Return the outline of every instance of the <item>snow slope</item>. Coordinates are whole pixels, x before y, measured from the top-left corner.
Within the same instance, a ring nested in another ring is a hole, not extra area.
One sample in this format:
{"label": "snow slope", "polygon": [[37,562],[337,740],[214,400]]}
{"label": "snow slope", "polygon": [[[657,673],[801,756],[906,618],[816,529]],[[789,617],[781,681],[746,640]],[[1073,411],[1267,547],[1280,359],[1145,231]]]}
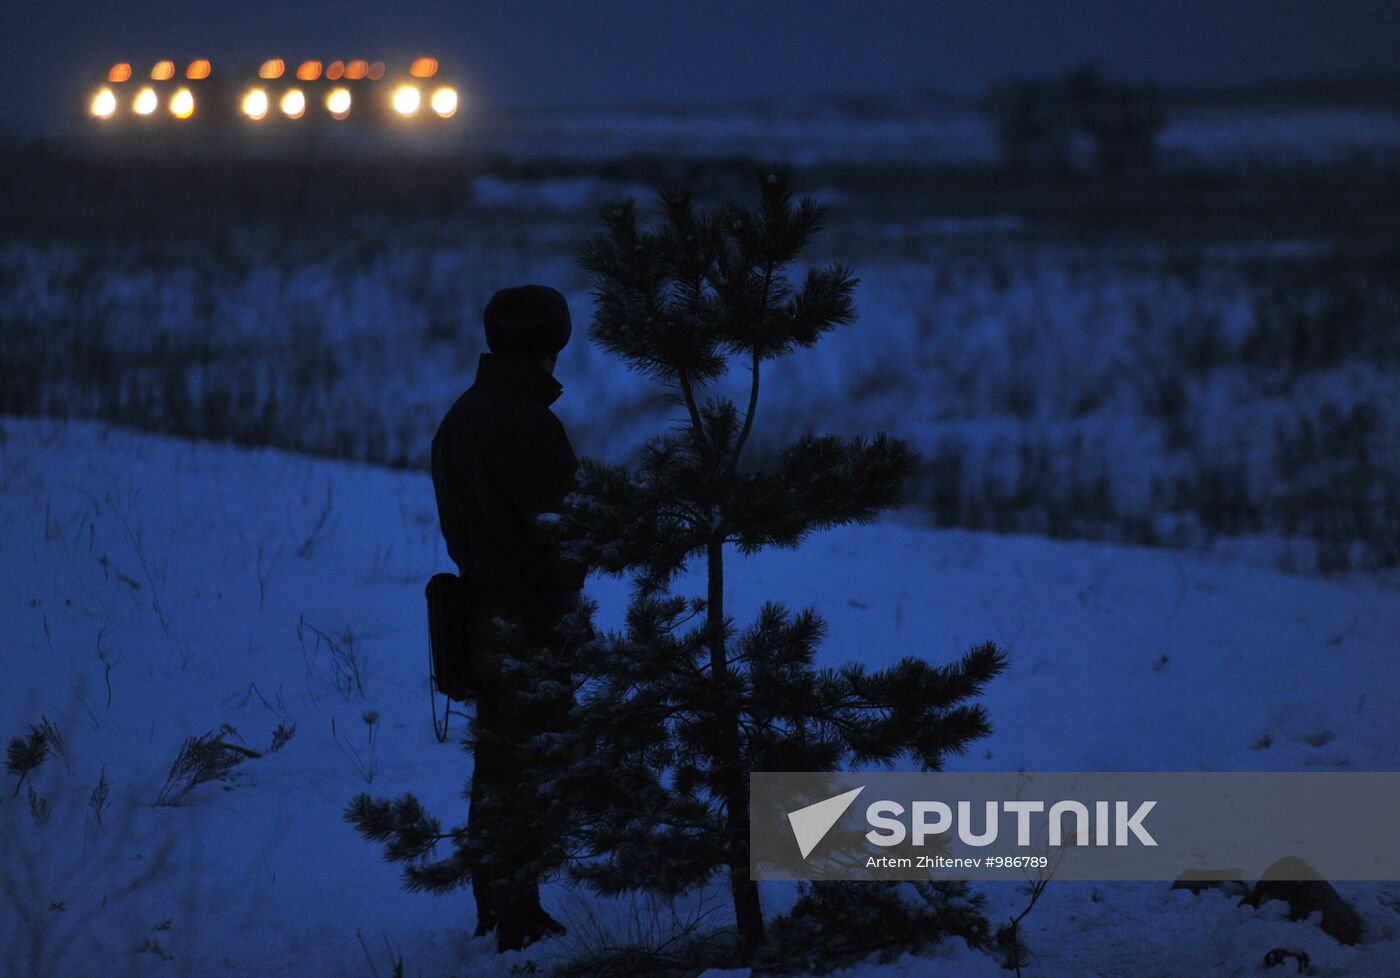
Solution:
{"label": "snow slope", "polygon": [[[414,791],[448,824],[456,823],[470,760],[457,746],[435,744],[428,722],[422,582],[444,567],[427,477],[283,454],[156,438],[98,425],[6,420],[0,432],[0,736],[15,737],[45,716],[63,732],[66,757],[52,757],[32,780],[51,815],[41,827],[8,776],[0,793],[0,973],[18,975],[388,975],[400,949],[408,976],[497,975],[568,950],[562,941],[498,959],[487,940],[470,939],[470,899],[405,894],[393,869],[339,817],[374,761],[372,793]],[[1400,593],[1363,578],[1323,581],[1169,552],[931,530],[892,521],[818,536],[801,549],[735,563],[730,601],[739,620],[769,597],[815,606],[830,618],[826,660],[882,662],[911,653],[945,659],[988,637],[1009,648],[1012,666],[985,698],[997,731],[960,764],[986,770],[1394,769],[1400,756]],[[1216,892],[1194,897],[1161,884],[1052,884],[1025,926],[1035,957],[1027,976],[1258,974],[1263,953],[1276,945],[1306,949],[1318,975],[1400,974],[1400,884],[1337,885],[1363,916],[1369,937],[1357,948],[1340,947],[1311,923],[1286,923],[1282,904],[1242,910]],[[240,764],[227,782],[199,785],[177,808],[153,805],[182,739],[230,724],[251,750],[264,751],[275,727],[295,722],[297,735],[281,750]],[[942,947],[927,957],[856,969],[881,978],[932,973],[1004,975],[995,960],[961,947]],[[626,911],[554,884],[545,900],[571,920]],[[589,583],[608,623],[621,616],[626,585],[608,580]],[[981,885],[996,919],[1011,915],[1025,900],[1018,887]],[[104,769],[112,791],[100,823],[88,797]],[[764,890],[770,913],[792,899],[790,887]]]}

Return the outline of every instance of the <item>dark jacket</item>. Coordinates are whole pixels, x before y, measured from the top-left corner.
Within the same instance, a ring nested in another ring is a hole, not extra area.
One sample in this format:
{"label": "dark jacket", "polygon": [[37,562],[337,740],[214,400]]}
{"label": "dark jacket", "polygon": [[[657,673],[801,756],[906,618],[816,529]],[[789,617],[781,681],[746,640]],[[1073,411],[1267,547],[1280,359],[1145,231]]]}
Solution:
{"label": "dark jacket", "polygon": [[440,425],[432,443],[432,473],[442,532],[450,555],[475,598],[501,606],[567,603],[583,584],[583,569],[562,560],[535,523],[539,514],[559,511],[574,479],[578,464],[562,424],[549,408],[563,390],[548,372],[531,362],[486,353],[481,356],[474,384],[456,401]]}

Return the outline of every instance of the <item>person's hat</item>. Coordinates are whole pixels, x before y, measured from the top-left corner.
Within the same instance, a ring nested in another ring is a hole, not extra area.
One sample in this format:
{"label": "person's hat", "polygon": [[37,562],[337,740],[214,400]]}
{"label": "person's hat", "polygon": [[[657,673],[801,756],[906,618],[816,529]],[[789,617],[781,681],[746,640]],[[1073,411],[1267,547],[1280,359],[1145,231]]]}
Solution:
{"label": "person's hat", "polygon": [[525,285],[500,290],[493,295],[484,310],[484,322],[487,344],[491,352],[499,355],[531,360],[557,354],[568,343],[572,329],[571,317],[564,295],[553,288],[539,285]]}

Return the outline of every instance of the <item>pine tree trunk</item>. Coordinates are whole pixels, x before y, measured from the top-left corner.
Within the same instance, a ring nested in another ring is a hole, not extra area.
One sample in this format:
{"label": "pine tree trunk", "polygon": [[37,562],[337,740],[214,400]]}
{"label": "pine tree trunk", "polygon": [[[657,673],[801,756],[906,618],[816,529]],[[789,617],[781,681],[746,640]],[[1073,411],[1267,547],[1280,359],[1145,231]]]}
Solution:
{"label": "pine tree trunk", "polygon": [[[719,768],[728,832],[726,846],[733,902],[744,962],[749,961],[764,941],[764,924],[758,888],[749,875],[749,845],[750,817],[745,774],[742,763],[739,716],[731,715],[723,718],[721,741],[717,743],[715,760]],[[728,673],[724,631],[723,556],[723,538],[717,533],[708,546],[708,581],[707,626],[713,679],[718,685],[726,682]]]}

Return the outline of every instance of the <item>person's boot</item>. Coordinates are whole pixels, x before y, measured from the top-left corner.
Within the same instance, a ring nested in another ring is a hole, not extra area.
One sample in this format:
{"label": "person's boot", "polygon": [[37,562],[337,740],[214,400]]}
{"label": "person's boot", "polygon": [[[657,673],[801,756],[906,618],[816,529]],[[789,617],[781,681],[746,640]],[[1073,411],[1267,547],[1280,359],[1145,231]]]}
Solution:
{"label": "person's boot", "polygon": [[542,909],[536,906],[529,915],[525,930],[525,946],[539,941],[566,934],[566,927]]}
{"label": "person's boot", "polygon": [[498,912],[497,941],[498,952],[521,949],[539,941],[564,934],[567,928],[542,909],[539,903],[537,887],[531,885],[522,892],[505,892],[503,888],[492,892]]}
{"label": "person's boot", "polygon": [[540,902],[538,884],[532,881],[513,894],[523,923],[525,945],[564,934],[567,928],[543,910]]}

